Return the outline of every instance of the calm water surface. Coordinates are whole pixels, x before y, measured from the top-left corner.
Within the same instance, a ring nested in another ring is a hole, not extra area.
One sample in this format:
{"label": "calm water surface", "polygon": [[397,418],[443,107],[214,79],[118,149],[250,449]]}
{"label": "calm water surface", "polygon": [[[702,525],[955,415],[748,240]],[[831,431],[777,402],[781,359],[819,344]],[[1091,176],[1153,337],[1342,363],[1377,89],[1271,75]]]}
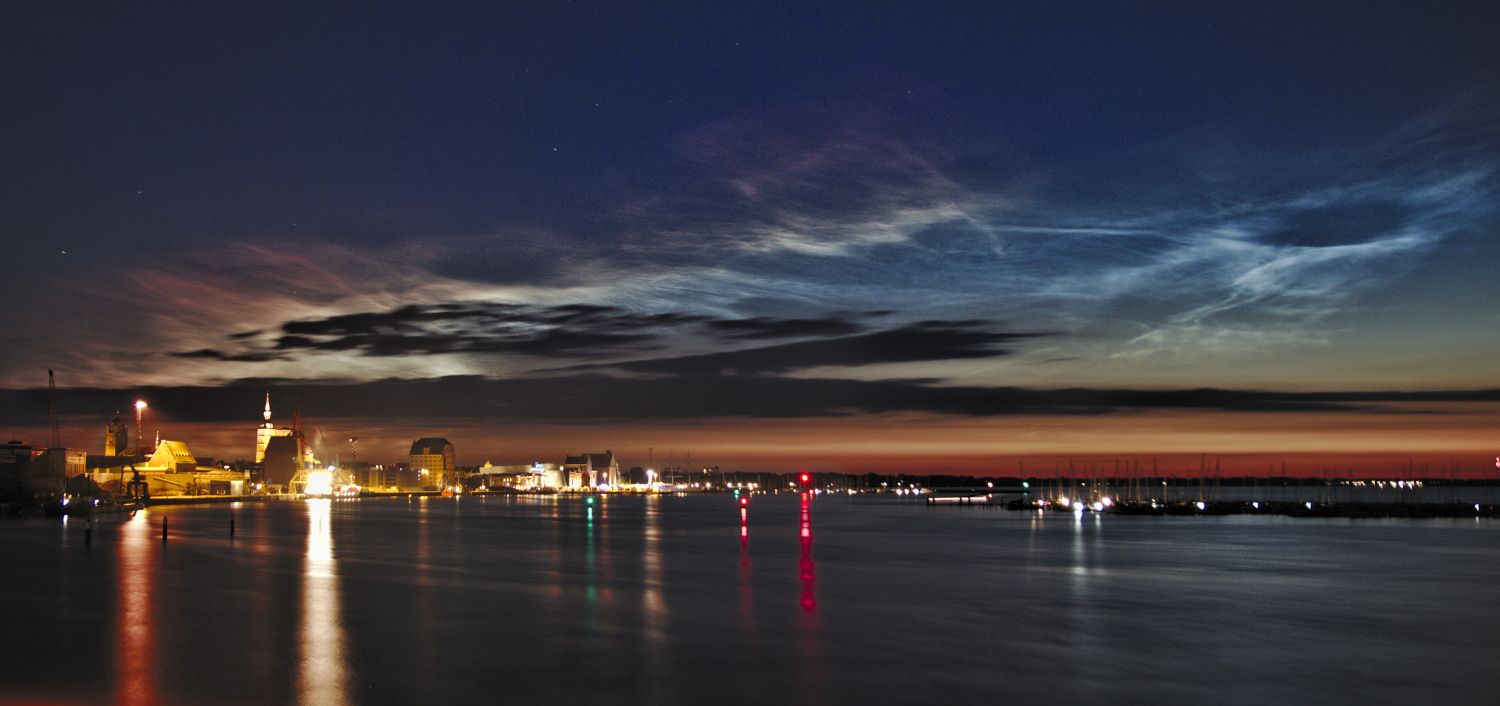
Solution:
{"label": "calm water surface", "polygon": [[[1494,703],[1500,650],[1500,529],[1494,521],[1318,520],[1265,517],[1073,517],[976,508],[934,508],[889,497],[756,495],[744,513],[731,496],[574,498],[377,499],[160,508],[101,521],[85,548],[82,521],[0,521],[0,702],[220,704],[719,703],[870,704],[899,703]],[[162,518],[170,518],[171,541],[160,540]],[[232,510],[238,535],[227,535]]]}

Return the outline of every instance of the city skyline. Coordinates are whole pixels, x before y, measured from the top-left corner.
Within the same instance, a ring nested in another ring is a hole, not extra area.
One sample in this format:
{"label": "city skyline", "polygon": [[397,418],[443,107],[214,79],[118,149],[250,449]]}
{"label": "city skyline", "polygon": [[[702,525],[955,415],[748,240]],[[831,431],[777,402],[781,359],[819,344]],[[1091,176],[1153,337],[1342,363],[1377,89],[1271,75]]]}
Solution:
{"label": "city skyline", "polygon": [[102,449],[104,424],[139,394],[151,403],[146,421],[209,457],[250,458],[266,392],[284,421],[296,404],[332,438],[360,437],[361,456],[391,457],[418,436],[451,438],[465,465],[515,463],[608,447],[638,466],[648,446],[731,468],[1007,473],[1021,463],[1065,459],[1225,458],[1249,470],[1284,460],[1308,463],[1484,467],[1500,450],[1500,50],[1488,35],[1500,11],[1467,3],[1380,7],[1085,4],[976,11],[830,4],[797,9],[573,5],[388,8],[5,9],[5,152],[3,228],[11,261],[0,363],[0,432],[39,443],[47,426],[46,370],[57,370],[65,444]]}

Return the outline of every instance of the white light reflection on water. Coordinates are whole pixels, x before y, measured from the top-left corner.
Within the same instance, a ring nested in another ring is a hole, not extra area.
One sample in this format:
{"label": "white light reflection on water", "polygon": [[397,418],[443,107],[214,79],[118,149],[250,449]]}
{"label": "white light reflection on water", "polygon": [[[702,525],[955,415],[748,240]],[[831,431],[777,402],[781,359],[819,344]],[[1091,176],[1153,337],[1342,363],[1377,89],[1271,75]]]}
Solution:
{"label": "white light reflection on water", "polygon": [[1098,661],[1109,657],[1095,647],[1103,636],[1099,633],[1101,624],[1108,616],[1095,591],[1097,585],[1107,580],[1103,563],[1103,552],[1101,515],[1094,513],[1087,516],[1075,511],[1072,515],[1071,566],[1066,577],[1070,595],[1067,603],[1069,640],[1073,643],[1073,652],[1077,657],[1074,667],[1078,680],[1091,688],[1107,688],[1102,679]]}
{"label": "white light reflection on water", "polygon": [[416,512],[415,565],[412,580],[416,587],[410,610],[415,635],[411,645],[411,660],[421,693],[431,693],[433,686],[429,680],[435,678],[439,668],[438,639],[432,628],[442,607],[437,604],[434,564],[442,561],[441,554],[434,555],[431,525],[439,522],[432,511],[428,496],[418,496],[414,504],[409,501],[408,510]]}
{"label": "white light reflection on water", "polygon": [[666,694],[666,676],[667,644],[666,625],[668,609],[663,596],[662,559],[660,548],[659,509],[660,497],[653,495],[645,499],[644,533],[642,610],[644,619],[643,632],[644,641],[643,652],[649,703],[660,703]]}
{"label": "white light reflection on water", "polygon": [[121,525],[119,549],[119,616],[117,652],[117,680],[115,702],[121,706],[147,705],[159,702],[156,693],[154,621],[152,611],[157,553],[147,513],[141,511]]}
{"label": "white light reflection on water", "polygon": [[309,524],[303,578],[301,649],[298,679],[298,695],[301,704],[337,706],[348,703],[346,694],[348,678],[345,660],[345,636],[341,622],[338,577],[331,530],[331,499],[313,499],[307,501]]}

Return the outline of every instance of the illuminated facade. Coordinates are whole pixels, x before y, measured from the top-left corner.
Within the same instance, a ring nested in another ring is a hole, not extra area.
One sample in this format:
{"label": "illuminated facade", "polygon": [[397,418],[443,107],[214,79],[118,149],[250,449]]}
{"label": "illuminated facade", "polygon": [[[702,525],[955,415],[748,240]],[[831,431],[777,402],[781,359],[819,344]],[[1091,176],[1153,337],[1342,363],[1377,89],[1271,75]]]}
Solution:
{"label": "illuminated facade", "polygon": [[445,487],[457,482],[456,454],[453,445],[444,438],[422,438],[413,442],[409,454],[409,470],[418,485],[424,487]]}
{"label": "illuminated facade", "polygon": [[151,496],[215,494],[220,495],[243,495],[246,491],[248,473],[211,466],[201,466],[184,441],[161,440],[151,455],[143,460],[126,458],[96,457],[103,465],[90,471],[90,477],[108,492],[124,493],[124,484],[139,474]]}
{"label": "illuminated facade", "polygon": [[617,460],[611,451],[607,450],[603,453],[584,454],[577,456],[568,456],[563,464],[562,475],[568,487],[585,487],[618,486],[620,482],[619,467]]}
{"label": "illuminated facade", "polygon": [[255,463],[264,463],[266,450],[271,439],[277,437],[283,437],[292,435],[292,430],[285,428],[277,429],[273,427],[271,420],[272,415],[270,406],[269,393],[267,393],[263,415],[264,419],[264,425],[257,428]]}
{"label": "illuminated facade", "polygon": [[121,455],[126,452],[129,446],[128,426],[117,416],[106,427],[105,456],[111,456]]}
{"label": "illuminated facade", "polygon": [[531,464],[497,466],[487,463],[475,471],[480,477],[480,487],[491,488],[507,487],[523,490],[538,490],[562,487],[564,475],[561,467],[557,464],[535,462]]}
{"label": "illuminated facade", "polygon": [[138,465],[137,469],[142,471],[163,472],[195,472],[198,468],[197,461],[185,442],[166,440],[162,440],[144,465]]}

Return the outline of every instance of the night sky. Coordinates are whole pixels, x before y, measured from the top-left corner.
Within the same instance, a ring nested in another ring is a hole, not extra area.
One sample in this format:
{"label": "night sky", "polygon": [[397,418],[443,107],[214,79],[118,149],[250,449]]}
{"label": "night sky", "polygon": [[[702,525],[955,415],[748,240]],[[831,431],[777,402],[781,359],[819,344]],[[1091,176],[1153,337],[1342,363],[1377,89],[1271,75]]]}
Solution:
{"label": "night sky", "polygon": [[289,4],[138,6],[9,2],[0,12],[0,222],[6,257],[0,337],[0,434],[45,441],[47,369],[57,371],[65,442],[101,453],[104,423],[139,393],[151,402],[145,433],[186,440],[200,456],[247,458],[267,390],[283,425],[298,404],[330,457],[358,435],[362,458],[398,461],[412,438],[448,435],[464,464],[529,462],[612,448],[628,467],[669,451],[722,467],[1008,471],[1025,459],[1227,455],[1253,467],[1411,457],[1478,468],[1500,449],[1500,5],[1492,3],[694,3]]}

